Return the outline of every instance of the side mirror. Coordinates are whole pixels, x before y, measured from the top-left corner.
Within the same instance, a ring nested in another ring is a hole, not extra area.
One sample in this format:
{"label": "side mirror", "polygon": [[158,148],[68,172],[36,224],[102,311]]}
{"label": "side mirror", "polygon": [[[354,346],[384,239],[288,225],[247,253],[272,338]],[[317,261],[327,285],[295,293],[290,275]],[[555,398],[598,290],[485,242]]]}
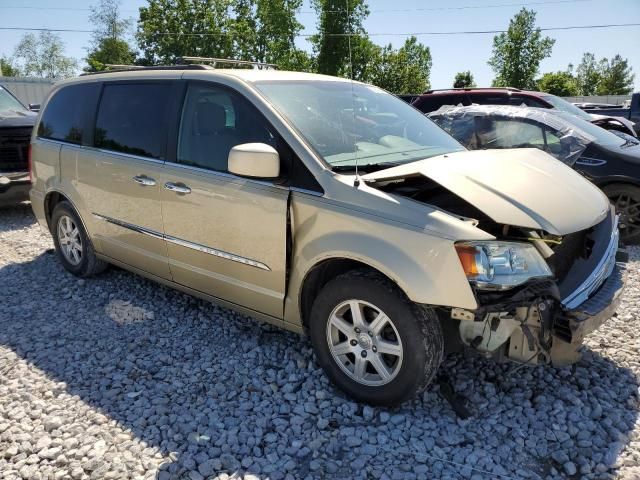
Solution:
{"label": "side mirror", "polygon": [[228,171],[233,174],[244,177],[265,178],[277,178],[280,173],[280,162],[278,152],[272,147],[263,143],[247,143],[238,145],[232,148],[228,157]]}
{"label": "side mirror", "polygon": [[31,104],[31,102],[28,106],[29,110],[35,112],[39,112],[40,108],[41,108],[41,104]]}

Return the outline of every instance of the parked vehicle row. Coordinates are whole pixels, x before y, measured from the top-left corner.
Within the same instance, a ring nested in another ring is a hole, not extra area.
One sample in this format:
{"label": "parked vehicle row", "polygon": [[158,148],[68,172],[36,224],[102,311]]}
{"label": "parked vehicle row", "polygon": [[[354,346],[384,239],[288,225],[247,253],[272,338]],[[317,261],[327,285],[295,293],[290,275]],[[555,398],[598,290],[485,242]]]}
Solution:
{"label": "parked vehicle row", "polygon": [[[637,137],[637,130],[640,126],[634,126],[634,121],[640,120],[635,113],[633,117],[625,116],[623,111],[594,110],[588,113],[567,101],[557,96],[542,92],[521,90],[514,88],[503,88],[471,88],[436,90],[430,90],[419,96],[404,96],[405,101],[409,101],[416,108],[425,113],[430,113],[436,111],[445,106],[496,105],[523,106],[558,110],[578,117],[609,130],[622,132]],[[640,101],[640,94],[637,100]]]}
{"label": "parked vehicle row", "polygon": [[582,107],[586,112],[596,116],[612,117],[626,124],[635,124],[635,132],[640,134],[640,92],[633,94],[630,100],[620,107],[616,106],[607,107],[601,106],[594,107],[589,105]]}
{"label": "parked vehicle row", "polygon": [[70,273],[84,278],[99,273],[112,263],[182,291],[216,302],[287,329],[309,333],[320,365],[337,385],[356,399],[377,404],[396,404],[414,396],[433,379],[446,352],[462,348],[501,360],[561,365],[577,361],[583,337],[614,314],[624,283],[617,261],[625,258],[618,245],[618,217],[603,192],[568,166],[538,149],[469,151],[420,112],[376,87],[333,77],[268,70],[219,70],[201,65],[140,69],[84,76],[57,84],[49,95],[32,136],[32,207],[40,224],[51,232],[59,260]]}
{"label": "parked vehicle row", "polygon": [[446,109],[431,113],[429,117],[469,149],[539,148],[575,169],[601,188],[615,206],[620,218],[619,226],[624,243],[637,243],[640,239],[640,142],[637,138],[622,134],[617,135],[563,111],[534,108],[502,106],[471,106]]}

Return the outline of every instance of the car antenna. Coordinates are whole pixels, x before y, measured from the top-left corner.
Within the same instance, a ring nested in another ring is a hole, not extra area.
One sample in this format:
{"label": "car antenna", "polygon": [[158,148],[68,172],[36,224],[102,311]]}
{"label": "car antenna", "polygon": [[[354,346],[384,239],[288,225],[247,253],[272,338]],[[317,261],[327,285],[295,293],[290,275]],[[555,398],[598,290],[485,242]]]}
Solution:
{"label": "car antenna", "polygon": [[[351,18],[349,12],[349,0],[345,0],[346,4],[346,10],[348,25],[348,33],[347,37],[348,41],[349,63],[349,70],[352,99],[352,111],[354,126],[355,131],[356,115],[356,109],[354,88],[353,79],[353,73],[352,54],[351,41],[352,29]],[[358,150],[357,145],[354,144],[355,148],[355,172],[354,187],[358,188],[360,184],[360,180],[358,168]]]}

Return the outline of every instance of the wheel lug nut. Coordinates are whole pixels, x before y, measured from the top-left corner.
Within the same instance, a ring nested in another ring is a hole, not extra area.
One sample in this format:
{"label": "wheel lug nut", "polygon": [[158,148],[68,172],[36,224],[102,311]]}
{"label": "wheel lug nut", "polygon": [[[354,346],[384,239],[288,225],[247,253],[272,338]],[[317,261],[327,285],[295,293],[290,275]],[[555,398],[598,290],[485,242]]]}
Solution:
{"label": "wheel lug nut", "polygon": [[370,336],[374,336],[373,335],[371,331],[368,331],[368,335]]}
{"label": "wheel lug nut", "polygon": [[357,327],[354,328],[355,333],[360,333],[360,329]]}
{"label": "wheel lug nut", "polygon": [[364,349],[361,353],[361,355],[363,358],[367,357],[367,353]]}
{"label": "wheel lug nut", "polygon": [[356,346],[357,345],[357,341],[354,339],[353,338],[350,342],[350,343],[352,346]]}
{"label": "wheel lug nut", "polygon": [[373,352],[377,352],[377,350],[376,346],[373,346],[372,349]]}

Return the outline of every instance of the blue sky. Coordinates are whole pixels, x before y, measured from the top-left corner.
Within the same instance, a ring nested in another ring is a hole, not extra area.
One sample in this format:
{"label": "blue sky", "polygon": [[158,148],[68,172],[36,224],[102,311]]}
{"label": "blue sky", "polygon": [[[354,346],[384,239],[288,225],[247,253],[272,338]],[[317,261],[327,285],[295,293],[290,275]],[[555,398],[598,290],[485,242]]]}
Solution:
{"label": "blue sky", "polygon": [[[539,27],[553,27],[625,23],[640,23],[640,0],[524,0],[396,0],[392,1],[368,0],[371,13],[365,24],[370,34],[483,30],[505,30],[510,19],[524,4],[538,12],[537,23]],[[640,91],[640,26],[615,28],[557,31],[544,33],[557,40],[551,56],[542,63],[540,72],[564,70],[568,63],[578,64],[584,51],[590,51],[598,57],[611,57],[618,53],[628,59],[636,74],[635,88]],[[486,63],[490,56],[493,34],[480,35],[419,36],[419,40],[430,47],[433,59],[431,78],[432,88],[445,88],[451,86],[455,72],[471,69],[478,85],[489,85],[494,74]],[[0,0],[0,27],[15,27],[90,29],[87,10],[92,1],[74,0]],[[80,59],[85,56],[90,37],[89,33],[59,33],[65,43],[67,54]],[[0,54],[10,55],[24,32],[0,30]],[[378,44],[392,43],[395,47],[401,45],[406,37],[397,35],[375,35],[371,37]],[[146,4],[146,0],[125,0],[122,5],[125,15],[137,18],[137,7]],[[315,14],[301,13],[298,17],[305,26],[305,33],[315,33]],[[305,0],[304,12],[310,12],[309,0]],[[299,44],[304,47],[309,43],[300,38]],[[10,8],[19,6],[32,8]]]}

